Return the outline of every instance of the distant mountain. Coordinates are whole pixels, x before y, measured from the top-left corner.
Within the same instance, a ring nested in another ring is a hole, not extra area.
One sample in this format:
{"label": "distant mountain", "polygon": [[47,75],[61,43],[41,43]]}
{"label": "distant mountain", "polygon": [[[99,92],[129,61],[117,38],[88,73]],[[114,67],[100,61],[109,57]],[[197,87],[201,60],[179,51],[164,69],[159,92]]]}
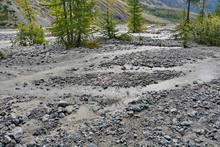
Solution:
{"label": "distant mountain", "polygon": [[[186,0],[141,0],[142,3],[144,7],[144,14],[143,14],[145,18],[148,23],[172,23],[179,22],[180,18],[180,15],[182,11],[181,9],[186,7]],[[20,23],[25,23],[26,21],[23,17],[22,13],[24,13],[24,10],[18,5],[17,0],[0,0],[0,28],[9,27],[13,27]],[[50,15],[49,12],[48,8],[44,7],[40,5],[40,1],[41,2],[45,0],[29,0],[33,7],[39,13],[36,15],[37,21],[37,23],[45,27],[50,26],[51,23],[53,19]],[[115,18],[118,22],[123,23],[127,22],[128,15],[127,10],[127,0],[109,0],[107,1],[112,1],[113,5],[112,6],[113,11],[114,9],[114,14]],[[218,3],[219,0],[208,0],[210,7],[206,8],[206,12],[213,12],[213,11]],[[98,3],[97,6],[100,10],[101,11],[105,10],[105,5],[107,0],[97,0]],[[197,7],[193,6],[192,7],[191,11],[195,12],[199,11]],[[196,17],[196,13],[191,13],[191,17],[194,18]],[[46,0],[44,1],[48,1],[50,0]]]}
{"label": "distant mountain", "polygon": [[[180,8],[182,9],[186,7],[186,0],[143,0],[141,1],[150,5],[156,5],[175,8]],[[209,6],[210,7],[206,8],[206,12],[213,12],[217,4],[219,4],[219,0],[207,0]],[[191,11],[195,12],[199,12],[198,8],[194,6],[193,5]]]}

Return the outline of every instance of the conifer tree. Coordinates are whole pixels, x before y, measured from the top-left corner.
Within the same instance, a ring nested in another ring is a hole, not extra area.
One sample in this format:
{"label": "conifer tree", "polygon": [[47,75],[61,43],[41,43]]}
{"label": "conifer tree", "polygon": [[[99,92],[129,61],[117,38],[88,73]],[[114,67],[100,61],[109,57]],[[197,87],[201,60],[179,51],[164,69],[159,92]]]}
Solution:
{"label": "conifer tree", "polygon": [[24,10],[23,13],[22,13],[26,20],[27,19],[29,22],[30,23],[36,20],[35,16],[34,15],[38,13],[33,9],[33,8],[28,0],[17,0],[19,6]]}
{"label": "conifer tree", "polygon": [[46,39],[45,41],[45,36],[44,31],[42,27],[36,24],[35,23],[36,19],[34,15],[38,13],[33,9],[33,8],[28,0],[17,0],[18,3],[20,7],[24,10],[22,14],[23,14],[24,18],[24,19],[28,21],[26,24],[27,25],[21,24],[18,25],[19,32],[18,30],[16,41],[15,39],[14,44],[17,44],[25,46],[27,45],[42,44],[47,43]]}
{"label": "conifer tree", "polygon": [[112,39],[116,37],[116,34],[118,31],[116,28],[117,23],[114,20],[112,12],[110,9],[110,8],[109,4],[106,4],[106,9],[102,14],[101,18],[99,19],[101,19],[99,23],[100,29],[101,27],[101,32],[102,34],[110,39]]}
{"label": "conifer tree", "polygon": [[[219,16],[220,16],[220,5],[219,3],[214,10],[214,15]],[[220,0],[219,1],[220,4],[220,1]]]}
{"label": "conifer tree", "polygon": [[200,11],[199,16],[199,20],[202,21],[203,21],[203,20],[205,16],[205,8],[209,7],[208,6],[207,0],[202,0],[199,4]]}
{"label": "conifer tree", "polygon": [[140,0],[128,0],[128,4],[129,8],[128,7],[128,12],[130,15],[128,25],[129,31],[134,32],[132,33],[137,33],[142,31],[144,27],[144,18],[142,16],[143,9],[141,5]]}
{"label": "conifer tree", "polygon": [[54,21],[52,30],[62,44],[63,44],[68,48],[75,46],[76,47],[84,46],[86,44],[88,36],[90,35],[91,29],[91,25],[93,24],[96,14],[95,10],[94,12],[94,7],[96,3],[94,0],[51,0],[49,5],[51,8],[52,13],[51,14],[55,16],[55,21]]}
{"label": "conifer tree", "polygon": [[190,20],[189,15],[190,17],[190,11],[191,3],[195,4],[199,2],[201,0],[187,0],[187,13],[186,22],[189,22]]}

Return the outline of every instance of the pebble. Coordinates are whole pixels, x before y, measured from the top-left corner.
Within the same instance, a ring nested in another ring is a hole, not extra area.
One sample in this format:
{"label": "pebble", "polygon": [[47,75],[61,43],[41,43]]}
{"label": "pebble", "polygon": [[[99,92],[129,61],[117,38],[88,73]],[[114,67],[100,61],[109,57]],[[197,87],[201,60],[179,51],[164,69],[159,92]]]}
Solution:
{"label": "pebble", "polygon": [[70,104],[66,101],[59,101],[58,104],[58,106],[65,107],[69,105]]}
{"label": "pebble", "polygon": [[47,114],[43,116],[42,120],[43,122],[47,121],[50,117],[51,116]]}
{"label": "pebble", "polygon": [[23,134],[23,129],[20,127],[15,127],[12,131],[13,136],[16,140],[20,140],[22,138]]}
{"label": "pebble", "polygon": [[171,140],[171,137],[169,135],[165,135],[164,138],[169,141]]}
{"label": "pebble", "polygon": [[198,111],[193,111],[187,114],[191,117],[196,117],[198,115]]}
{"label": "pebble", "polygon": [[182,126],[190,126],[194,123],[191,121],[184,121],[179,124]]}
{"label": "pebble", "polygon": [[5,135],[4,138],[3,143],[7,144],[11,142],[13,140],[7,135]]}

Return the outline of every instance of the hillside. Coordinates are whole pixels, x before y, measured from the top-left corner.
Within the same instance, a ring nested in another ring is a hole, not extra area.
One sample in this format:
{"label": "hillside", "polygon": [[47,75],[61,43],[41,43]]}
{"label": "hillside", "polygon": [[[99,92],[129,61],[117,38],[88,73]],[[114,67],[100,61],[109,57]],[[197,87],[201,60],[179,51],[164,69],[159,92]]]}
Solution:
{"label": "hillside", "polygon": [[[25,23],[26,21],[23,16],[22,14],[25,13],[23,9],[20,6],[17,0],[0,0],[0,28],[4,28],[4,27],[8,28],[9,27],[13,27],[20,23]],[[40,4],[38,0],[30,0],[33,7],[37,12],[37,13],[35,16],[39,25],[46,27],[51,25],[51,22],[52,18],[49,14],[48,9],[40,5]]]}
{"label": "hillside", "polygon": [[[186,7],[186,0],[175,0],[175,3],[174,0],[142,0],[143,2],[148,4],[151,5],[157,5],[167,7],[177,8],[181,8],[182,9]],[[209,7],[207,8],[206,9],[207,14],[209,12],[213,12],[216,6],[219,2],[218,1],[220,0],[207,0]],[[198,8],[194,6],[193,5],[191,11],[195,12],[199,12]]]}
{"label": "hillside", "polygon": [[[185,4],[185,0],[178,0],[173,3],[173,0],[142,0],[142,3],[144,7],[144,17],[146,18],[146,22],[151,23],[175,23],[179,21],[180,19],[180,15],[182,10],[179,8],[184,8]],[[13,27],[20,23],[24,23],[26,22],[22,15],[24,12],[20,6],[17,0],[0,0],[0,28],[9,27]],[[31,3],[34,9],[38,12],[36,16],[37,20],[37,23],[45,27],[51,26],[52,18],[49,14],[48,8],[42,6],[39,2],[43,0],[30,0]],[[125,0],[114,0],[111,5],[114,11],[114,15],[117,20],[121,23],[125,23],[126,22],[129,15],[127,13],[127,5]],[[98,4],[97,5],[100,10],[100,12],[104,10],[106,4],[106,0],[98,0]],[[210,0],[209,2],[210,6],[211,7],[207,8],[207,12],[213,11],[214,7],[218,2],[217,1],[219,0]],[[191,16],[192,18],[196,17],[196,13],[192,13]],[[198,11],[194,6],[191,11]]]}

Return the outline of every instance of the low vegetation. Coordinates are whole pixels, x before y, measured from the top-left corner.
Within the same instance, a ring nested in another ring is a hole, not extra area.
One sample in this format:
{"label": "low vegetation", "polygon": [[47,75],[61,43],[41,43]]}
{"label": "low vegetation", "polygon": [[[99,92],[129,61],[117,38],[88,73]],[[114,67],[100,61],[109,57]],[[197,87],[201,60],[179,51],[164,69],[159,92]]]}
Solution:
{"label": "low vegetation", "polygon": [[133,40],[132,36],[128,33],[122,33],[121,35],[117,36],[117,40],[126,41],[132,41]]}
{"label": "low vegetation", "polygon": [[185,47],[189,47],[190,42],[193,41],[200,44],[203,44],[211,46],[219,46],[220,44],[220,17],[218,16],[214,16],[208,15],[203,18],[203,21],[199,20],[201,19],[191,21],[189,22],[184,21],[179,24],[176,29],[177,32],[178,30],[178,34],[177,35],[179,39],[183,40],[183,46]]}
{"label": "low vegetation", "polygon": [[142,14],[143,10],[143,6],[141,5],[140,0],[128,0],[128,12],[130,15],[129,19],[128,20],[128,27],[130,32],[134,33],[138,33],[142,31],[146,28],[144,16],[143,18]]}
{"label": "low vegetation", "polygon": [[18,26],[19,30],[17,34],[17,38],[16,39],[14,42],[14,44],[18,44],[24,46],[31,45],[29,46],[36,44],[44,44],[48,42],[44,39],[45,37],[44,31],[42,27],[33,23],[28,24],[30,25],[20,25]]}
{"label": "low vegetation", "polygon": [[114,19],[113,17],[113,13],[109,4],[106,5],[106,9],[101,15],[100,20],[98,24],[98,26],[99,26],[101,30],[100,29],[100,33],[104,35],[104,37],[107,37],[108,39],[112,39],[116,38],[116,35],[118,31],[116,28],[117,23]]}
{"label": "low vegetation", "polygon": [[0,52],[0,59],[4,59],[5,58],[5,54],[2,52]]}

